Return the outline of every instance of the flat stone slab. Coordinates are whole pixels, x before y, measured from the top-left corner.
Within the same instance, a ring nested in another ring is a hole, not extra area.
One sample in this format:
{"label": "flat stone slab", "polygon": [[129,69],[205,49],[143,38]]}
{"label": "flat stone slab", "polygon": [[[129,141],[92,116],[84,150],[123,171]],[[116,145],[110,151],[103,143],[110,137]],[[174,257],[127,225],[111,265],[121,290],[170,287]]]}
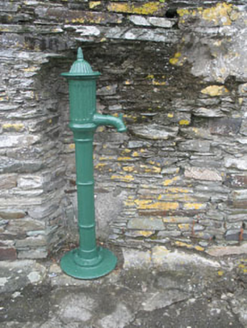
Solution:
{"label": "flat stone slab", "polygon": [[43,282],[46,276],[46,267],[32,260],[19,260],[21,261],[8,262],[6,261],[0,262],[0,268],[1,266],[0,275],[0,293],[9,292],[13,292],[25,287],[30,284],[39,284]]}
{"label": "flat stone slab", "polygon": [[64,274],[57,263],[47,261],[40,264],[30,260],[11,262],[2,262],[0,274],[1,279],[0,322],[0,327],[13,328],[93,328],[148,328],[152,327],[165,328],[178,327],[223,328],[227,327],[240,328],[246,327],[246,308],[247,260],[244,256],[235,258],[209,257],[203,256],[198,253],[175,250],[171,250],[161,244],[147,250],[143,249],[122,248],[123,259],[120,259],[121,254],[117,252],[120,260],[117,269],[105,277],[91,281],[74,279]]}

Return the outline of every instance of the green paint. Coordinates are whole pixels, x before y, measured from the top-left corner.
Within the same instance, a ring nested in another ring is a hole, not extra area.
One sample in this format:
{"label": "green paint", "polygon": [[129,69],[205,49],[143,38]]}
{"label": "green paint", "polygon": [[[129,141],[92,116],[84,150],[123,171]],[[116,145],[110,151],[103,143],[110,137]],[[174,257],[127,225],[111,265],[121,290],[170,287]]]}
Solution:
{"label": "green paint", "polygon": [[121,117],[115,117],[108,115],[102,115],[96,112],[96,81],[100,73],[93,71],[89,63],[84,60],[81,48],[78,51],[77,59],[72,66],[70,72],[61,74],[68,80],[69,86],[70,112],[70,120],[69,127],[73,131],[75,146],[77,185],[78,213],[78,223],[80,243],[78,248],[67,253],[61,260],[61,267],[63,271],[69,275],[79,279],[92,279],[100,277],[112,271],[116,267],[117,259],[113,253],[106,249],[97,246],[96,242],[95,227],[94,187],[93,162],[93,140],[94,134],[98,126],[103,125],[112,125],[120,132],[127,131]]}

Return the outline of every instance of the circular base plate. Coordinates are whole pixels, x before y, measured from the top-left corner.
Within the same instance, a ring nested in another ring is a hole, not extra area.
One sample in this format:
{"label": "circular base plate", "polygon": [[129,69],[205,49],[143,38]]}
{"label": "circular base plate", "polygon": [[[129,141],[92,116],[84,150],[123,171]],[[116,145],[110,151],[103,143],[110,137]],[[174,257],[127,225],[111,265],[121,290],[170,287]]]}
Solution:
{"label": "circular base plate", "polygon": [[61,269],[68,275],[78,279],[93,279],[101,277],[107,274],[112,271],[115,267],[117,263],[117,259],[115,255],[109,250],[104,248],[99,248],[99,254],[100,262],[94,265],[84,265],[82,266],[75,262],[75,255],[78,250],[75,249],[65,254],[62,258],[60,262]]}

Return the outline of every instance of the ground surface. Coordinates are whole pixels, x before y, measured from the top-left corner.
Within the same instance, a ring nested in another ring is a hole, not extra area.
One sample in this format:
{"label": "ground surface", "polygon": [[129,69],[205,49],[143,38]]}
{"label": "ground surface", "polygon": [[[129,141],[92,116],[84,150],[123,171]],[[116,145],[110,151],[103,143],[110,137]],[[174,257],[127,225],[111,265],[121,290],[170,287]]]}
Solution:
{"label": "ground surface", "polygon": [[28,260],[1,263],[0,280],[1,291],[0,296],[0,328],[134,328],[138,327],[147,328],[220,328],[232,327],[237,328],[247,327],[247,290],[246,259],[242,256],[214,258],[207,258],[199,254],[179,251],[169,251],[162,247],[156,247],[149,251],[142,251],[131,249],[116,249],[119,259],[118,268],[107,276],[93,281],[86,281],[73,279],[62,273],[58,264],[58,259],[38,263]]}

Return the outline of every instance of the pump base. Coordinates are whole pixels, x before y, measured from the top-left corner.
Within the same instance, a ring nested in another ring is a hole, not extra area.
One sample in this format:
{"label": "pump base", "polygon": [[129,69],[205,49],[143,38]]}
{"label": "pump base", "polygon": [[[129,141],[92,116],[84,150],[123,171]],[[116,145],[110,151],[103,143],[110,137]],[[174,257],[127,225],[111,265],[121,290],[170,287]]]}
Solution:
{"label": "pump base", "polygon": [[93,279],[101,277],[111,272],[115,267],[117,263],[117,259],[115,255],[109,250],[104,248],[98,247],[98,256],[96,259],[96,263],[98,258],[98,262],[93,265],[89,262],[87,266],[87,260],[81,259],[84,264],[82,265],[78,264],[77,248],[65,254],[62,258],[60,262],[61,269],[68,275],[78,279]]}

